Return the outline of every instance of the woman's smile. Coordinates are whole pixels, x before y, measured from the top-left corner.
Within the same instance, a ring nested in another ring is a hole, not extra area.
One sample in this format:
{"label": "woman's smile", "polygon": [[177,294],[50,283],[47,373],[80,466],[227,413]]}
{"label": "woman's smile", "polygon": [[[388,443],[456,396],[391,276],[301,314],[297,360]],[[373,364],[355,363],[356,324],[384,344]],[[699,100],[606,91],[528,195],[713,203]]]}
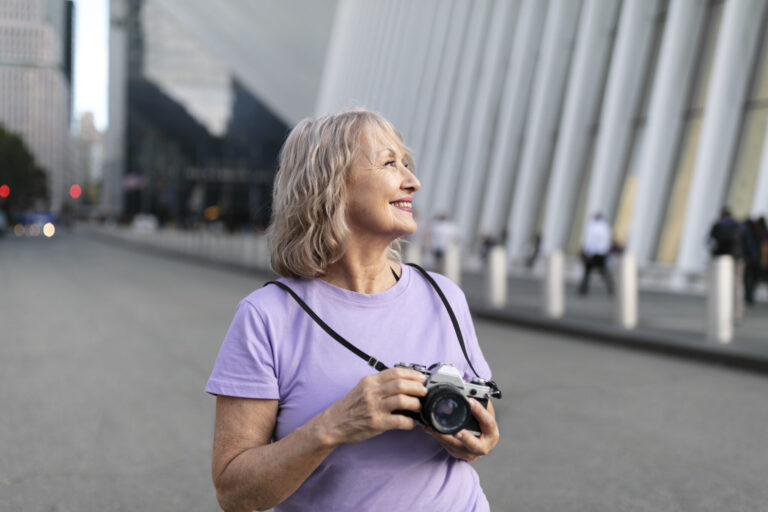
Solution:
{"label": "woman's smile", "polygon": [[412,200],[409,198],[404,198],[390,203],[396,208],[400,210],[408,212],[412,212]]}

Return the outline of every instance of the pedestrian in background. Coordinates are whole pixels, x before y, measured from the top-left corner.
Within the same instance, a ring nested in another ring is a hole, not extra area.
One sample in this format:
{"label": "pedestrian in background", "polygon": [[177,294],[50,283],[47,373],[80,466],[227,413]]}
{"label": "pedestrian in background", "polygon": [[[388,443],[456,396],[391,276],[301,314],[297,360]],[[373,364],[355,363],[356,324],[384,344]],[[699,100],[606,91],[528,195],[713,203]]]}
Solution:
{"label": "pedestrian in background", "polygon": [[757,221],[747,218],[741,225],[744,261],[744,300],[748,306],[754,305],[754,295],[760,271],[761,261],[761,248],[757,226]]}
{"label": "pedestrian in background", "polygon": [[613,294],[613,282],[607,267],[608,259],[612,245],[612,239],[611,228],[603,217],[598,211],[586,225],[584,232],[581,255],[584,269],[579,291],[582,296],[588,293],[590,275],[593,270],[599,272],[604,282],[609,295]]}
{"label": "pedestrian in background", "polygon": [[434,265],[438,272],[444,273],[445,255],[446,251],[460,243],[457,225],[451,219],[446,213],[440,213],[435,218],[430,235],[430,243],[434,259]]}
{"label": "pedestrian in background", "polygon": [[449,435],[418,427],[412,416],[421,410],[421,400],[427,393],[424,373],[415,369],[386,368],[400,362],[427,364],[442,362],[453,365],[458,377],[490,379],[490,370],[478,344],[463,292],[449,279],[400,263],[398,238],[416,232],[411,203],[421,184],[413,173],[411,154],[392,124],[377,113],[360,110],[304,120],[292,130],[283,146],[273,192],[273,217],[268,232],[273,269],[283,277],[243,298],[224,340],[206,390],[217,396],[212,472],[219,502],[225,510],[343,511],[382,510],[489,511],[489,505],[470,462],[490,452],[500,438],[491,402],[486,408],[473,398],[461,403],[434,399],[449,410],[433,411],[436,417],[476,418],[479,434],[465,430]]}
{"label": "pedestrian in background", "polygon": [[734,318],[742,318],[744,313],[744,244],[742,236],[742,230],[738,222],[733,218],[730,208],[726,206],[721,209],[719,220],[714,222],[709,233],[708,244],[711,255],[714,259],[723,256],[729,256],[733,258],[734,276],[733,282],[734,312]]}
{"label": "pedestrian in background", "polygon": [[756,266],[753,284],[755,289],[758,287],[761,282],[768,284],[768,227],[764,216],[759,216],[753,223],[753,232],[757,248],[758,258]]}

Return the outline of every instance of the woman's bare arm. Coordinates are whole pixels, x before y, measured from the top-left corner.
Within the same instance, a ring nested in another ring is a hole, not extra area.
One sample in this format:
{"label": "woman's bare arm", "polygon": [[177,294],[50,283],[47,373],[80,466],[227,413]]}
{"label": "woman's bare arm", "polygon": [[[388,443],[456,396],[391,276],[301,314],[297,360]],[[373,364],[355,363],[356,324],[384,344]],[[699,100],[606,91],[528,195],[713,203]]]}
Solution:
{"label": "woman's bare arm", "polygon": [[282,501],[293,493],[310,474],[335,448],[311,422],[297,429],[279,442],[269,443],[275,424],[278,405],[277,400],[260,400],[221,396],[217,398],[212,470],[219,503],[225,511],[254,510],[267,509]]}
{"label": "woman's bare arm", "polygon": [[419,410],[420,404],[418,398],[426,393],[423,383],[424,376],[418,372],[404,369],[391,369],[362,379],[350,393],[279,441],[269,443],[275,427],[278,405],[277,400],[263,400],[218,396],[217,402],[212,467],[213,479],[220,505],[225,511],[260,510],[271,508],[289,497],[309,476],[335,448],[342,444],[362,441],[388,430],[413,428],[415,424],[411,418],[390,414],[394,410]]}

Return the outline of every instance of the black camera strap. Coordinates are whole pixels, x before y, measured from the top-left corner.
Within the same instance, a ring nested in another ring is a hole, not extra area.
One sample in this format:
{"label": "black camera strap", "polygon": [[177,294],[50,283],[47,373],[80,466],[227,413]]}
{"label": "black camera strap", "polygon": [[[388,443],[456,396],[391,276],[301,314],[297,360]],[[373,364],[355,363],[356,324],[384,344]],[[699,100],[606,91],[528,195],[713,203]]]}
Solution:
{"label": "black camera strap", "polygon": [[[385,364],[361,350],[348,341],[329,326],[287,285],[278,281],[268,281],[264,286],[271,284],[275,285],[287,292],[312,319],[330,336],[346,348],[354,353],[378,371],[389,369]],[[434,288],[444,305],[450,318],[455,331],[464,356],[475,375],[480,377],[474,368],[468,355],[458,321],[448,301],[440,288],[428,272],[418,265],[409,262],[408,265],[416,269],[430,284]]]}
{"label": "black camera strap", "polygon": [[464,356],[474,374],[478,377],[480,377],[478,373],[473,366],[468,354],[458,321],[450,304],[441,289],[427,271],[420,266],[414,263],[406,263],[410,266],[419,271],[422,275],[431,285],[433,287],[443,303],[448,313],[456,334]]}
{"label": "black camera strap", "polygon": [[324,322],[297,294],[289,287],[283,283],[276,281],[268,281],[264,286],[273,284],[288,292],[291,296],[310,317],[324,330],[333,338],[345,347],[367,362],[367,363],[378,371],[389,369],[385,364],[361,350],[344,338]]}

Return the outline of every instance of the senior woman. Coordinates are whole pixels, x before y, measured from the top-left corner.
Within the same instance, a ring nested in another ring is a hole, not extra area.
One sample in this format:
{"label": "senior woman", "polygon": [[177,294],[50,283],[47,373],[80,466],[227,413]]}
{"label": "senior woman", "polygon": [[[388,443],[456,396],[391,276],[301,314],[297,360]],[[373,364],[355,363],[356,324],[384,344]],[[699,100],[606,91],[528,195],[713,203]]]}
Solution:
{"label": "senior woman", "polygon": [[[400,362],[428,364],[441,362],[453,365],[469,380],[475,368],[483,379],[490,379],[490,370],[479,348],[464,295],[451,281],[437,274],[429,274],[449,304],[445,305],[425,275],[399,261],[398,238],[416,232],[411,203],[421,184],[413,173],[411,154],[392,124],[374,111],[356,110],[299,122],[283,145],[273,196],[273,219],[268,232],[273,270],[282,276],[279,286],[265,286],[241,300],[205,390],[217,396],[212,472],[219,502],[224,510],[329,511],[395,510],[484,511],[490,509],[471,462],[493,450],[499,438],[493,407],[470,399],[471,411],[479,426],[479,436],[465,429],[453,435],[440,434],[399,411],[418,412],[426,392],[424,373],[408,368],[385,368]],[[336,340],[333,333],[372,357],[370,365]],[[456,340],[463,334],[465,347]]]}

